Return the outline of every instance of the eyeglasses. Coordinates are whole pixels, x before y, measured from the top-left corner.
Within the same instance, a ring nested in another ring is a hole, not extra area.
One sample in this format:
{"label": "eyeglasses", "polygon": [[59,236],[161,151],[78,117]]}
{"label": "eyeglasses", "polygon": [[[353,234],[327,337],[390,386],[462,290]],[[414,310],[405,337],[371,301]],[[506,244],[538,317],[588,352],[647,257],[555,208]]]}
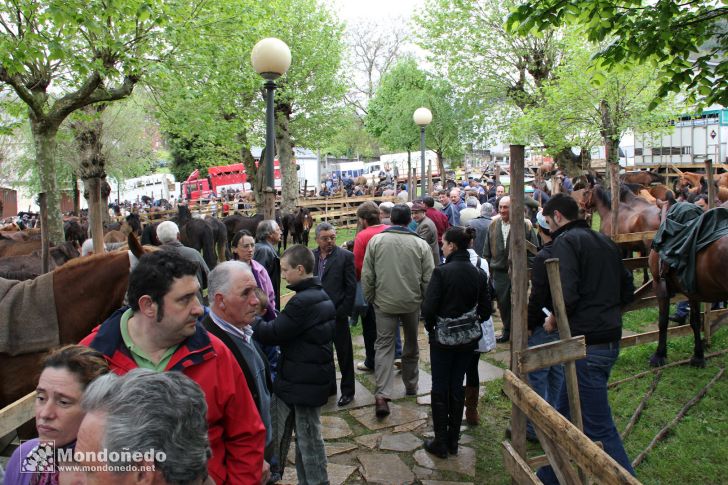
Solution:
{"label": "eyeglasses", "polygon": [[255,244],[254,243],[250,243],[248,244],[238,245],[239,248],[245,249],[254,248]]}

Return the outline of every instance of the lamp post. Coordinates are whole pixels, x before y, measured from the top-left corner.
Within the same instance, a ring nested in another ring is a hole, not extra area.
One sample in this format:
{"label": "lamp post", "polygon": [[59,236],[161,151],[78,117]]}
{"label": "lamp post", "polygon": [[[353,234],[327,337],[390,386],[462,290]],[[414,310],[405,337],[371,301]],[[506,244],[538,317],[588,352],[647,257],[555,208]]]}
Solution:
{"label": "lamp post", "polygon": [[427,188],[426,186],[425,167],[425,132],[426,126],[430,124],[432,120],[432,113],[427,107],[421,107],[414,111],[413,118],[414,122],[420,127],[420,137],[421,159],[421,188],[420,197],[425,197]]}
{"label": "lamp post", "polygon": [[256,72],[267,81],[263,84],[266,90],[266,125],[265,166],[264,213],[265,220],[275,220],[275,188],[273,162],[275,147],[274,91],[276,87],[275,80],[287,71],[291,63],[291,53],[289,47],[282,41],[276,38],[265,38],[258,42],[251,51],[251,62]]}

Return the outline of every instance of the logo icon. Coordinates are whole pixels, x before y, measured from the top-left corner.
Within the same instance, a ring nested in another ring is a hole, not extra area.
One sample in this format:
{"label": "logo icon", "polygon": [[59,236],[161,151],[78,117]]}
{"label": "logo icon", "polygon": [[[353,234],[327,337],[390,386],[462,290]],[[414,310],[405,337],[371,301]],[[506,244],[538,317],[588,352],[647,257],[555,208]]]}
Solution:
{"label": "logo icon", "polygon": [[25,457],[21,457],[20,473],[54,473],[56,470],[55,445],[55,441],[46,441],[37,444]]}

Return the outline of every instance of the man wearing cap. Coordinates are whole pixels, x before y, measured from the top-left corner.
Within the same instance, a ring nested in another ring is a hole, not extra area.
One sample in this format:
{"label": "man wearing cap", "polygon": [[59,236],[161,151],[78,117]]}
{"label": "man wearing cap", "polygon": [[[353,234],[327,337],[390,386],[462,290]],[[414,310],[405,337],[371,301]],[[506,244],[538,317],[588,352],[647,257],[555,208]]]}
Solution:
{"label": "man wearing cap", "polygon": [[440,265],[440,258],[437,229],[433,221],[429,218],[426,215],[427,206],[420,200],[415,200],[412,206],[412,218],[417,224],[416,233],[425,240],[430,247],[433,257],[434,266]]}

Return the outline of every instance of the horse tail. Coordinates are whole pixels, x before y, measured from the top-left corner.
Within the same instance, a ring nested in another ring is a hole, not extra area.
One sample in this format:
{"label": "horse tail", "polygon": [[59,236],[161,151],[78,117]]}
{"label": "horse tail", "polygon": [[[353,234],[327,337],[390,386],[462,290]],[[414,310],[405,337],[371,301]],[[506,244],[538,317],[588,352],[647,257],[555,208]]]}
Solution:
{"label": "horse tail", "polygon": [[215,242],[213,236],[213,231],[209,226],[205,225],[207,230],[204,230],[202,236],[202,244],[203,258],[208,266],[211,271],[216,265],[217,263],[217,258],[215,252]]}

